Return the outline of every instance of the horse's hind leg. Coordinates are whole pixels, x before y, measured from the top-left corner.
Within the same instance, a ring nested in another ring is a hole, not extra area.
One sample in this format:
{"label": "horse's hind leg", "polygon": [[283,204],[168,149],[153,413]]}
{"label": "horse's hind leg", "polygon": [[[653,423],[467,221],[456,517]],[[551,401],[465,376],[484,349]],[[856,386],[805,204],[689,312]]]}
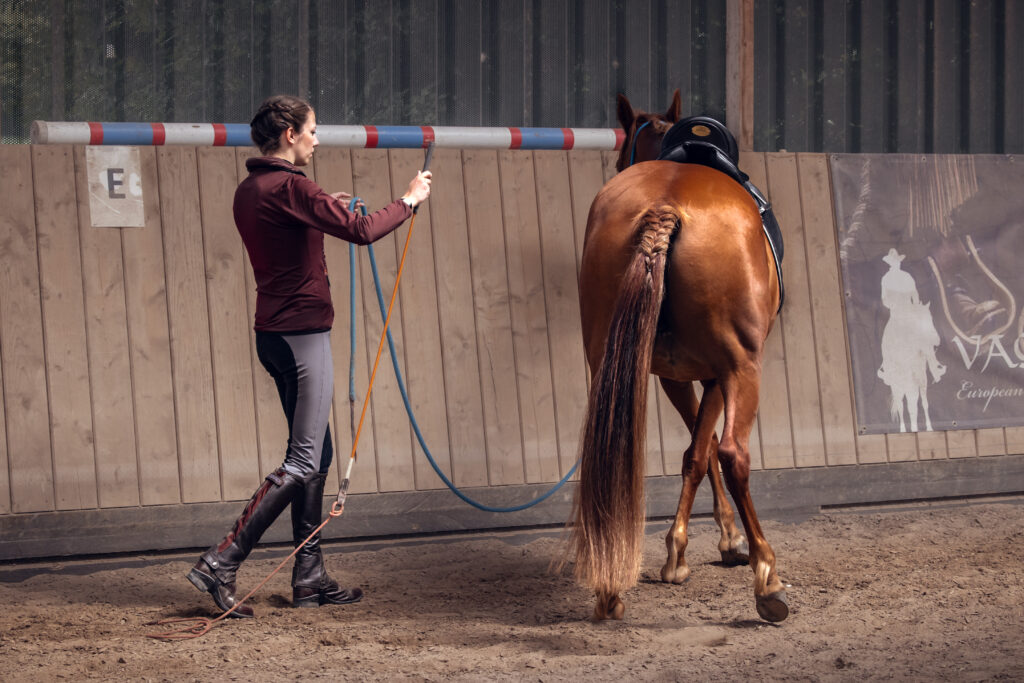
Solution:
{"label": "horse's hind leg", "polygon": [[[721,535],[718,547],[724,564],[729,565],[747,564],[748,560],[748,549],[745,537],[736,525],[734,513],[728,500],[719,469],[717,436],[712,434],[709,450],[708,472],[713,492],[713,504],[714,518],[720,529]],[[682,417],[691,434],[694,433],[699,405],[692,382],[679,382],[664,378],[659,378],[663,388],[673,405]],[[705,391],[719,391],[716,386],[710,385]]]}
{"label": "horse's hind leg", "polygon": [[750,455],[748,446],[757,408],[760,379],[759,372],[754,362],[749,362],[735,374],[723,378],[721,387],[725,405],[725,420],[719,452],[727,485],[735,502],[749,539],[750,551],[750,564],[755,574],[754,588],[757,611],[762,618],[774,622],[785,620],[789,612],[785,589],[777,574],[775,556],[762,531],[749,492]]}
{"label": "horse's hind leg", "polygon": [[[682,472],[683,484],[674,524],[666,536],[668,556],[661,573],[663,581],[679,584],[689,577],[690,571],[685,560],[685,551],[687,543],[687,527],[696,491],[704,477],[709,464],[709,457],[714,440],[714,426],[722,409],[721,392],[711,391],[709,386],[692,420],[686,420],[693,436],[691,444],[684,453]],[[696,404],[692,386],[661,380],[674,405],[686,419],[686,415],[678,402],[690,398]]]}

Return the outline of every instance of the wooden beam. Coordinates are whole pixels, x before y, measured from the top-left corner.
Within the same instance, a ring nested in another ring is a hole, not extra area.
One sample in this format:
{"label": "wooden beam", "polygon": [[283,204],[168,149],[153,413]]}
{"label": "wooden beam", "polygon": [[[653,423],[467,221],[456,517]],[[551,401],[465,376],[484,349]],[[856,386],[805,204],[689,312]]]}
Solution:
{"label": "wooden beam", "polygon": [[[963,459],[950,459],[882,464],[751,471],[750,491],[761,520],[794,520],[820,513],[824,509],[867,504],[882,505],[928,500],[957,504],[972,496],[1019,496],[1019,482],[1024,474],[1024,455]],[[0,525],[0,561],[105,553],[140,552],[204,547],[236,518],[242,503],[236,502],[119,508],[6,515]],[[571,481],[541,504],[512,514],[478,512],[458,500],[447,489],[350,495],[342,522],[327,525],[322,533],[325,540],[336,540],[561,525],[569,515],[576,484]],[[681,480],[677,475],[646,478],[648,520],[663,520],[676,514]],[[550,482],[467,489],[465,493],[491,506],[509,506],[532,499],[551,487]],[[291,527],[284,515],[262,535],[261,544],[291,544]],[[713,506],[709,486],[699,489],[693,507],[693,518],[709,520]],[[661,524],[656,521],[647,526],[648,533]]]}
{"label": "wooden beam", "polygon": [[727,126],[735,134],[740,150],[753,150],[754,116],[754,0],[727,0],[726,91]]}

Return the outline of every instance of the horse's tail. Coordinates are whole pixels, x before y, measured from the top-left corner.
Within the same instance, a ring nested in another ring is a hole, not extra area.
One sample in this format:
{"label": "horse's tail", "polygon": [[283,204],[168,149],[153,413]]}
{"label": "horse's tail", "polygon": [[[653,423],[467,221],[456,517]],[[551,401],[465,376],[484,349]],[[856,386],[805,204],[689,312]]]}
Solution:
{"label": "horse's tail", "polygon": [[669,244],[681,221],[678,211],[669,205],[647,210],[636,222],[637,247],[622,281],[618,299],[605,346],[603,359],[592,381],[580,457],[580,479],[575,499],[569,557],[575,560],[575,577],[600,594],[615,595],[636,584],[640,571],[645,515],[644,484],[648,377],[664,286],[664,274]]}

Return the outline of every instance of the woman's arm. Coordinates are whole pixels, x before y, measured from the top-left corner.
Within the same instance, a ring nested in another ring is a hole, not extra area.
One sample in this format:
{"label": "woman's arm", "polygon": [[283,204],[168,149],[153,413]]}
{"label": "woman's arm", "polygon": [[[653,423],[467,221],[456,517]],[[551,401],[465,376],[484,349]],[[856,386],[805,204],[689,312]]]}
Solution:
{"label": "woman's arm", "polygon": [[412,209],[429,196],[431,172],[421,172],[413,180],[403,197],[364,217],[349,210],[348,205],[351,196],[346,193],[329,194],[309,179],[298,175],[293,185],[294,201],[293,206],[303,222],[325,233],[360,245],[372,243],[393,231],[412,215]]}

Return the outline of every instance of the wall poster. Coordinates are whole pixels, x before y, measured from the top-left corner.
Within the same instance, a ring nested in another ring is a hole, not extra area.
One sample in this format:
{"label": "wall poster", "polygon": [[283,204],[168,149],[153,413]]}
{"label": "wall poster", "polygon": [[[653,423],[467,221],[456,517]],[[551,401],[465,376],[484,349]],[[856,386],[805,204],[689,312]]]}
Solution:
{"label": "wall poster", "polygon": [[1024,425],[1024,227],[1024,159],[1007,156],[887,155],[830,155],[841,269],[859,429],[862,433],[906,432]]}

